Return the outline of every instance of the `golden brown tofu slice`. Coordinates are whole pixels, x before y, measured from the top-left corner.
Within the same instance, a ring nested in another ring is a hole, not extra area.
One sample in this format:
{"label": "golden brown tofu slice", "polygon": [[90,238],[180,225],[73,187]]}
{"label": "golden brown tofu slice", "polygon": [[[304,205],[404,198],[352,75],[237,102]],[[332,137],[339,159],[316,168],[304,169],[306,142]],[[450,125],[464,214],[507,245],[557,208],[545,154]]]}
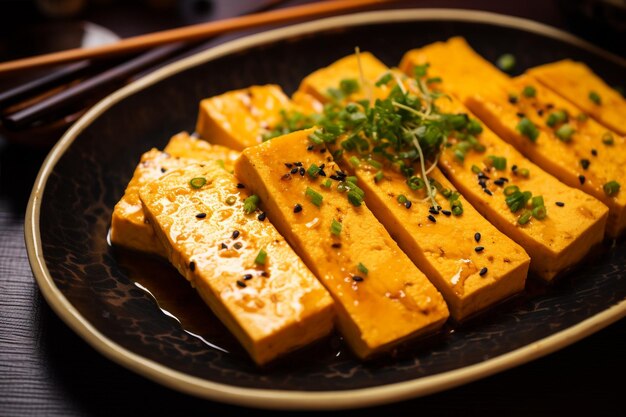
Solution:
{"label": "golden brown tofu slice", "polygon": [[145,186],[139,192],[148,218],[153,225],[160,241],[166,250],[168,259],[199,293],[207,304],[243,345],[255,362],[263,364],[287,352],[307,344],[329,333],[332,327],[334,314],[332,298],[271,224],[258,219],[258,212],[244,213],[244,199],[250,195],[240,188],[234,176],[226,172],[213,160],[170,172]]}
{"label": "golden brown tofu slice", "polygon": [[[445,90],[460,98],[464,104],[500,137],[516,147],[525,156],[543,169],[571,187],[578,188],[603,202],[610,210],[605,232],[610,237],[615,237],[626,231],[626,193],[609,186],[613,184],[626,184],[626,152],[619,151],[626,145],[626,138],[609,131],[593,120],[580,116],[580,111],[573,105],[526,75],[512,79],[501,73],[497,76],[498,69],[478,55],[463,41],[455,38],[447,42],[435,44],[406,53],[401,66],[409,72],[413,66],[429,62],[434,75],[442,77]],[[462,61],[449,62],[455,56],[462,56]],[[462,74],[454,68],[461,65],[466,69]],[[493,77],[496,82],[483,82]],[[444,66],[445,56],[449,60]]]}
{"label": "golden brown tofu slice", "polygon": [[234,160],[238,157],[239,153],[217,145],[211,145],[204,141],[189,136],[185,131],[171,138],[163,153],[153,149],[143,155],[123,196],[114,208],[111,226],[111,242],[118,246],[165,257],[165,250],[155,236],[151,225],[146,222],[141,201],[139,197],[139,189],[144,185],[160,177],[168,171],[186,166],[194,160],[217,160],[227,171],[232,172]]}
{"label": "golden brown tofu slice", "polygon": [[278,85],[264,85],[262,86],[253,86],[243,89],[231,91],[201,101],[196,128],[197,133],[204,139],[212,143],[230,147],[236,150],[242,150],[247,147],[263,142],[263,135],[269,133],[271,129],[282,121],[281,110],[290,108],[291,104],[289,99]]}
{"label": "golden brown tofu slice", "polygon": [[327,189],[322,183],[322,177],[312,178],[308,173],[300,174],[300,168],[306,170],[315,164],[331,176],[339,169],[328,153],[310,152],[308,136],[313,130],[309,129],[276,138],[257,146],[246,149],[235,165],[236,176],[259,196],[268,217],[334,297],[337,311],[339,327],[354,352],[363,359],[410,337],[433,332],[445,322],[449,313],[442,296],[401,250],[364,204],[356,206],[349,202],[349,192],[339,192],[337,180]]}
{"label": "golden brown tofu slice", "polygon": [[622,135],[626,135],[626,101],[621,94],[609,86],[584,63],[566,59],[560,61],[543,65],[529,69],[527,73],[538,80],[541,84],[568,100],[582,111],[609,129]]}

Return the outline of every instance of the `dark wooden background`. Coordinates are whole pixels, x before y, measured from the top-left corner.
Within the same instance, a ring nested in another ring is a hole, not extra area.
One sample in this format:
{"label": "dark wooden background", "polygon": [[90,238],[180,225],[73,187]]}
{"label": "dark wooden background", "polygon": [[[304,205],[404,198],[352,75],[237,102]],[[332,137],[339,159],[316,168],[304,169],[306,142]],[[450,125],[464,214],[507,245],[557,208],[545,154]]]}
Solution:
{"label": "dark wooden background", "polygon": [[[43,299],[34,281],[25,251],[23,226],[26,205],[33,182],[47,151],[28,148],[10,143],[0,136],[0,416],[218,415],[222,416],[259,415],[294,415],[290,413],[246,409],[198,399],[173,391],[151,382],[105,359],[73,333],[51,310]],[[422,398],[372,409],[325,413],[345,416],[368,415],[437,415],[492,416],[623,415],[623,379],[626,372],[626,321],[622,320],[595,334],[558,352],[528,364],[458,388]],[[624,32],[602,21],[611,17],[594,1],[530,1],[520,2],[472,1],[410,1],[412,7],[458,7],[482,9],[525,17],[566,29],[624,56]],[[185,24],[198,19],[183,9],[174,9],[167,13],[145,8],[146,2],[113,2],[107,7],[90,3],[80,18],[98,23],[124,36]],[[11,26],[46,25],[51,22],[36,13],[34,2],[0,1],[0,45],[10,37]],[[583,18],[580,9],[594,12],[591,20]],[[212,15],[204,9],[205,18],[217,18],[217,7]],[[11,84],[11,80],[0,79],[0,89]],[[0,61],[7,59],[0,47]],[[236,2],[220,2],[227,6]],[[21,49],[12,44],[12,51]]]}

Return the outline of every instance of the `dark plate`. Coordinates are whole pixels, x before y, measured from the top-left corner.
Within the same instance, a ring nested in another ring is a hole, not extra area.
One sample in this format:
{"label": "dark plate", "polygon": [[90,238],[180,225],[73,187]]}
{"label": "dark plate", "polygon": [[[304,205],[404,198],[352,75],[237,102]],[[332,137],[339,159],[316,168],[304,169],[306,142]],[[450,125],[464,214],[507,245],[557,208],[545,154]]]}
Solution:
{"label": "dark plate", "polygon": [[[549,288],[530,280],[528,292],[461,326],[451,326],[438,335],[401,348],[395,355],[365,363],[355,360],[336,336],[261,370],[256,367],[174,271],[158,260],[147,260],[138,255],[114,251],[106,241],[112,209],[122,193],[141,154],[152,147],[163,148],[170,136],[181,130],[193,130],[200,99],[251,84],[278,83],[291,93],[306,74],[352,52],[355,46],[374,53],[388,65],[397,64],[406,50],[461,34],[484,56],[492,61],[505,52],[516,54],[519,69],[567,57],[586,62],[611,85],[623,81],[625,62],[564,33],[529,21],[486,13],[451,10],[404,10],[344,16],[283,29],[235,41],[172,65],[111,95],[78,121],[51,152],[38,177],[28,208],[26,237],[31,264],[41,290],[56,312],[84,339],[114,361],[173,388],[212,399],[253,406],[281,408],[327,408],[356,407],[423,395],[473,380],[525,362],[570,344],[626,315],[626,242],[602,246],[595,258]],[[179,316],[182,324],[164,312],[143,286],[154,292],[162,307]]]}

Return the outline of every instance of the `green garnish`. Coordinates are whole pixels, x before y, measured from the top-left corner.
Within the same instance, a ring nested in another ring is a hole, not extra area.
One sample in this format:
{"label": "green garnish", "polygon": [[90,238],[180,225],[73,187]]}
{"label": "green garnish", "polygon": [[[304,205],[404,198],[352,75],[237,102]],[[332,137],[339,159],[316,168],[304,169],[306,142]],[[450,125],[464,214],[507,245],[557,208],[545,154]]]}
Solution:
{"label": "green garnish", "polygon": [[528,178],[530,174],[529,170],[526,168],[521,168],[516,171],[516,174],[525,178]]}
{"label": "green garnish", "polygon": [[606,195],[610,197],[615,195],[619,192],[620,188],[620,184],[616,181],[612,180],[603,185],[603,189]]}
{"label": "green garnish", "polygon": [[334,219],[333,219],[331,223],[331,225],[330,230],[333,235],[337,236],[341,233],[342,229],[342,223],[339,222]]}
{"label": "green garnish", "polygon": [[509,72],[509,73],[513,71],[515,67],[516,63],[516,59],[514,55],[509,53],[507,53],[502,55],[497,59],[496,64],[502,71]]}
{"label": "green garnish", "polygon": [[391,73],[387,72],[376,81],[375,85],[378,87],[380,87],[387,84],[391,81],[393,77]]}
{"label": "green garnish", "polygon": [[347,176],[345,179],[345,181],[351,183],[355,185],[358,183],[358,178],[355,176]]}
{"label": "green garnish", "polygon": [[198,189],[205,185],[207,181],[206,178],[202,177],[194,177],[196,178],[192,178],[189,182],[190,186],[195,189]]}
{"label": "green garnish", "polygon": [[605,132],[602,137],[602,140],[603,144],[608,145],[614,145],[614,140],[613,136],[611,132]]}
{"label": "green garnish", "polygon": [[602,103],[601,97],[600,96],[597,92],[593,91],[590,91],[588,97],[589,99],[597,105],[601,105]]}
{"label": "green garnish", "polygon": [[427,84],[438,83],[442,82],[442,78],[440,77],[429,77],[431,78],[427,78],[426,81]]}
{"label": "green garnish", "polygon": [[227,205],[234,205],[237,200],[237,198],[236,197],[231,195],[232,196],[228,196],[225,201]]}
{"label": "green garnish", "polygon": [[539,131],[532,121],[525,117],[523,117],[519,122],[516,128],[523,135],[529,138],[532,142],[536,141],[539,135]]}
{"label": "green garnish", "polygon": [[363,196],[354,190],[352,190],[347,193],[348,200],[351,204],[357,207],[361,205],[363,201]]}
{"label": "green garnish", "polygon": [[397,201],[401,204],[405,204],[408,200],[406,196],[402,194],[401,194],[397,196]]}
{"label": "green garnish", "polygon": [[348,162],[355,168],[360,166],[360,159],[355,156],[353,156],[349,158]]}
{"label": "green garnish", "polygon": [[553,127],[558,124],[562,123],[567,122],[569,118],[568,113],[564,110],[556,110],[558,111],[551,112],[548,116],[546,123],[549,127]]}
{"label": "green garnish", "polygon": [[503,191],[505,196],[509,196],[513,194],[514,193],[519,191],[519,187],[515,185],[512,185],[505,187]]}
{"label": "green garnish", "polygon": [[529,222],[532,215],[532,212],[529,210],[527,210],[522,213],[522,215],[518,218],[518,222],[520,225],[524,225],[528,223]]}
{"label": "green garnish", "polygon": [[323,196],[319,193],[309,187],[307,187],[305,193],[306,196],[310,198],[311,203],[318,207],[320,207],[323,200]]}
{"label": "green garnish", "polygon": [[500,157],[492,155],[490,155],[487,160],[489,164],[499,171],[506,170],[507,161],[505,157]]}
{"label": "green garnish", "polygon": [[363,263],[359,263],[357,267],[358,270],[362,273],[366,275],[368,274],[368,269]]}
{"label": "green garnish", "polygon": [[313,179],[318,177],[320,170],[320,168],[315,164],[313,162],[307,170],[307,175],[308,173],[309,177]]}
{"label": "green garnish", "polygon": [[581,113],[576,116],[577,120],[581,122],[586,122],[584,121],[588,120],[588,115],[584,113]]}
{"label": "green garnish", "polygon": [[427,63],[420,65],[416,65],[414,68],[414,74],[417,79],[421,78],[425,76],[427,72],[427,70],[430,65],[429,63]]}
{"label": "green garnish", "polygon": [[375,174],[374,179],[375,183],[377,183],[384,179],[384,176],[383,171],[379,171]]}
{"label": "green garnish", "polygon": [[261,249],[258,253],[254,261],[257,264],[261,265],[265,265],[267,254],[264,249]]}
{"label": "green garnish", "polygon": [[326,179],[322,184],[322,186],[326,188],[330,188],[332,185],[332,181],[330,179]]}
{"label": "green garnish", "polygon": [[535,97],[536,95],[536,88],[532,86],[525,86],[522,92],[523,95],[528,98]]}
{"label": "green garnish", "polygon": [[382,164],[379,162],[371,158],[367,160],[367,163],[371,166],[377,169],[381,169],[382,168]]}
{"label": "green garnish", "polygon": [[473,173],[478,174],[482,171],[481,170],[477,165],[472,165],[471,170]]}
{"label": "green garnish", "polygon": [[570,124],[566,123],[560,127],[556,130],[555,134],[561,141],[566,142],[570,142],[572,136],[575,132],[574,128],[570,125]]}
{"label": "green garnish", "polygon": [[256,211],[258,202],[259,202],[259,197],[255,194],[253,194],[245,199],[244,202],[243,209],[246,214],[250,214]]}
{"label": "green garnish", "polygon": [[542,220],[546,217],[547,213],[545,206],[541,206],[533,208],[532,213],[533,217],[537,218],[538,220]]}
{"label": "green garnish", "polygon": [[[292,111],[287,112],[283,108],[280,112],[281,118],[280,122],[271,130],[262,135],[262,140],[266,141],[292,132],[309,128],[315,125],[318,117],[317,115],[306,115],[300,112]],[[320,144],[324,142],[320,142],[315,144]]]}
{"label": "green garnish", "polygon": [[534,196],[536,197],[532,197],[532,207],[535,208],[539,207],[544,206],[544,200],[542,196]]}

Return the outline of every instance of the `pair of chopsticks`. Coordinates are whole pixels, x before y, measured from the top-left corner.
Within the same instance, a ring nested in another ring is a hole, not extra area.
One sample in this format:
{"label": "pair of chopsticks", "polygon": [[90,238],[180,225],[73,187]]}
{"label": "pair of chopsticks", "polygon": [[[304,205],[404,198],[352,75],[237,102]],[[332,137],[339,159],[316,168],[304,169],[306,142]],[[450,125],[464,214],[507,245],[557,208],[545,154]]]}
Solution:
{"label": "pair of chopsticks", "polygon": [[[201,40],[220,34],[267,25],[278,24],[360,9],[390,1],[386,0],[330,0],[221,20],[128,38],[112,44],[86,49],[81,48],[0,63],[0,77],[17,71],[72,62],[74,63],[39,79],[0,94],[0,104],[1,124],[8,130],[20,130],[51,120],[55,113],[72,110],[77,111],[76,107],[87,103],[99,94],[108,93],[124,84],[129,78],[140,72],[145,73],[167,59],[188,51]],[[136,54],[131,58],[108,66],[104,64],[103,58],[121,60],[121,55]],[[69,82],[67,86],[54,91],[55,86]],[[94,73],[99,64],[102,72]],[[46,94],[41,93],[47,90],[54,90]],[[139,53],[151,48],[148,52]]]}

